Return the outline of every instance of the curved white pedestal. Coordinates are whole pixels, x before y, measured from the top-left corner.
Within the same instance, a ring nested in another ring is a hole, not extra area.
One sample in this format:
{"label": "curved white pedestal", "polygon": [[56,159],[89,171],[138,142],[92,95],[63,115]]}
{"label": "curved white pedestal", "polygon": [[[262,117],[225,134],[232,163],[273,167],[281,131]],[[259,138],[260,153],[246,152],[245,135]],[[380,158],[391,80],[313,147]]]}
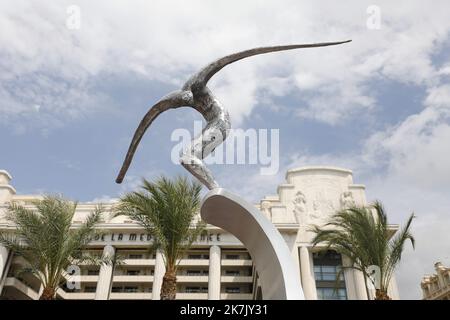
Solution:
{"label": "curved white pedestal", "polygon": [[268,219],[251,204],[239,197],[221,188],[217,188],[208,192],[208,193],[202,201],[201,210],[201,216],[207,222],[223,229],[232,234],[242,242],[249,252],[253,260],[258,273],[264,300],[303,300],[304,297],[298,273],[295,268],[292,258],[286,243],[278,231]]}

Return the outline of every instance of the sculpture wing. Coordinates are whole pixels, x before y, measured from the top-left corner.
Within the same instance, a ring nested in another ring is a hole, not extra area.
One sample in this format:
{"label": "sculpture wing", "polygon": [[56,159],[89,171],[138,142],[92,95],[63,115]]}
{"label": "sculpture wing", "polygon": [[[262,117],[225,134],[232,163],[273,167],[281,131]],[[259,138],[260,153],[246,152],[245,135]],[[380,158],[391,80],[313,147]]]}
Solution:
{"label": "sculpture wing", "polygon": [[184,104],[183,95],[187,92],[183,91],[176,91],[171,93],[164,97],[153,106],[150,109],[141,121],[138,127],[135,132],[132,140],[128,149],[126,156],[119,174],[116,179],[116,183],[121,183],[132,161],[134,155],[139,143],[143,136],[146,131],[155,119],[163,112],[171,108],[182,106]]}
{"label": "sculpture wing", "polygon": [[331,42],[308,44],[288,45],[278,46],[264,47],[256,48],[232,54],[217,60],[205,67],[196,74],[192,76],[189,82],[192,86],[196,87],[200,87],[205,86],[212,76],[223,68],[227,65],[242,59],[252,56],[266,53],[296,49],[303,48],[308,48],[328,46],[337,45],[349,42],[352,40],[346,40],[348,41],[335,42]]}

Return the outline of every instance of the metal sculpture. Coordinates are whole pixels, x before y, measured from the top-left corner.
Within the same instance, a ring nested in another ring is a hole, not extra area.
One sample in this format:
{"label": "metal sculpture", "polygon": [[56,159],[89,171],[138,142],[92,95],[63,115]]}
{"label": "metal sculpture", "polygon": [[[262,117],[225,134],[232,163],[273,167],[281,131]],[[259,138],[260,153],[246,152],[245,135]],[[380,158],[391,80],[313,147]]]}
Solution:
{"label": "metal sculpture", "polygon": [[225,140],[231,127],[230,119],[227,111],[208,88],[207,84],[211,77],[227,65],[237,61],[248,57],[266,53],[303,48],[310,48],[337,45],[352,41],[348,41],[307,44],[290,45],[256,48],[232,54],[217,60],[208,65],[195,74],[183,85],[182,89],[172,92],[165,96],[152,107],[149,110],[140,123],[134,135],[116,182],[121,183],[131,163],[137,147],[145,132],[159,114],[169,109],[187,106],[193,108],[202,114],[207,123],[201,134],[193,139],[190,145],[180,156],[180,162],[185,168],[210,190],[220,187],[203,161],[215,148]]}
{"label": "metal sculpture", "polygon": [[262,291],[262,299],[267,300],[305,300],[298,271],[294,265],[291,253],[284,239],[271,222],[252,204],[222,188],[217,188],[208,192],[202,201],[200,213],[203,220],[229,232],[241,241],[250,254],[257,272]]}

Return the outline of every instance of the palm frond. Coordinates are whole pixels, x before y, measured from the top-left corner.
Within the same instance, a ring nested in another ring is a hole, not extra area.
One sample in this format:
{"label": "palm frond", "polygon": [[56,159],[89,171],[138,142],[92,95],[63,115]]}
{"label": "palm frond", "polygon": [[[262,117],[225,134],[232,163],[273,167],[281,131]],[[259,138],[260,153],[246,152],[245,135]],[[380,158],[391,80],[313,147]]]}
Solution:
{"label": "palm frond", "polygon": [[139,191],[132,192],[124,195],[114,209],[115,216],[122,215],[126,215],[144,227],[153,239],[152,251],[159,249],[164,253],[165,263],[171,268],[176,268],[177,262],[185,252],[197,238],[204,226],[202,223],[192,226],[192,222],[197,214],[199,208],[201,187],[197,182],[190,183],[188,179],[181,177],[171,180],[165,177],[161,177],[153,182],[143,179],[141,187]]}
{"label": "palm frond", "polygon": [[10,204],[6,213],[6,218],[16,226],[15,231],[11,233],[0,233],[0,242],[16,254],[22,256],[25,260],[27,265],[23,272],[30,272],[38,276],[44,287],[56,289],[60,282],[63,273],[68,266],[73,263],[75,257],[80,255],[82,249],[89,241],[94,231],[94,226],[99,220],[101,211],[98,207],[93,214],[89,216],[84,224],[78,230],[71,230],[72,221],[78,203],[69,201],[58,195],[47,195],[41,200],[34,201],[34,208],[30,209],[14,203]]}
{"label": "palm frond", "polygon": [[389,283],[395,268],[400,260],[406,241],[410,240],[414,248],[414,238],[410,231],[411,224],[414,217],[412,214],[404,227],[391,241],[388,237],[388,220],[384,207],[380,201],[376,201],[372,205],[365,207],[360,207],[356,206],[343,210],[341,210],[332,215],[327,223],[321,227],[315,225],[310,229],[315,235],[312,242],[314,246],[321,244],[325,245],[325,250],[332,249],[349,258],[353,268],[362,271],[365,278],[371,279],[367,271],[368,266],[376,266],[380,268],[381,290],[387,292]]}

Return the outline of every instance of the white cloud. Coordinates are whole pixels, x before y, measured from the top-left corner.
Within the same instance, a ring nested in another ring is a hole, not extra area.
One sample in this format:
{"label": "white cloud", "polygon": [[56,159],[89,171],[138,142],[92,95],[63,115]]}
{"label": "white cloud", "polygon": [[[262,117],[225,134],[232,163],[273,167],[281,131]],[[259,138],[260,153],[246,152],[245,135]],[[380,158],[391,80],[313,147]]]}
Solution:
{"label": "white cloud", "polygon": [[236,175],[223,175],[226,186],[233,188],[238,180],[242,180],[242,175],[246,178],[244,186],[240,186],[237,191],[255,202],[262,196],[274,193],[278,184],[284,181],[284,172],[290,168],[311,165],[330,165],[353,169],[355,182],[365,184],[367,188],[367,197],[369,201],[380,199],[386,205],[391,223],[403,224],[413,211],[417,217],[413,223],[413,233],[417,241],[415,251],[407,245],[401,264],[398,269],[397,276],[401,297],[405,299],[421,299],[420,283],[422,276],[434,272],[433,265],[438,261],[450,263],[450,237],[448,230],[450,223],[449,211],[450,207],[450,147],[450,85],[442,84],[435,87],[430,88],[423,102],[423,110],[404,119],[398,124],[383,131],[376,132],[365,141],[360,151],[316,155],[303,150],[290,155],[283,155],[284,162],[278,175],[272,177],[260,176],[254,171],[241,172],[237,170]]}
{"label": "white cloud", "polygon": [[334,154],[312,155],[304,154],[294,155],[289,167],[302,165],[319,164],[337,165],[353,169],[355,181],[364,183],[367,187],[367,196],[369,200],[381,199],[388,209],[390,221],[394,223],[403,223],[412,211],[418,216],[413,222],[413,232],[417,241],[416,251],[406,247],[403,261],[398,270],[397,275],[401,296],[406,299],[417,299],[421,297],[420,282],[423,275],[434,272],[433,266],[436,261],[450,261],[450,237],[448,230],[450,223],[449,213],[450,205],[450,147],[450,86],[445,84],[429,90],[424,102],[424,110],[407,118],[388,130],[375,133],[367,140],[361,153],[351,154]]}
{"label": "white cloud", "polygon": [[396,176],[404,182],[408,182],[418,186],[432,190],[438,190],[445,188],[450,191],[449,185],[450,179],[450,150],[449,146],[450,136],[450,85],[444,84],[430,89],[424,103],[424,109],[420,112],[410,116],[396,126],[384,132],[374,134],[365,148],[370,153],[372,160],[387,161],[388,173]]}
{"label": "white cloud", "polygon": [[[437,72],[431,62],[432,56],[447,38],[450,22],[446,13],[449,5],[444,1],[433,2],[433,10],[425,10],[423,1],[395,3],[385,1],[379,2],[382,15],[382,26],[380,30],[367,30],[366,25],[368,2],[355,1],[344,5],[331,1],[325,1],[319,6],[307,2],[285,1],[281,7],[277,1],[261,3],[252,1],[219,3],[215,2],[191,1],[188,6],[184,1],[139,1],[130,6],[122,2],[96,1],[79,1],[75,3],[81,10],[81,29],[71,31],[65,26],[69,14],[65,11],[74,1],[47,2],[36,6],[27,1],[2,1],[0,13],[1,81],[0,91],[2,118],[5,122],[18,117],[33,118],[33,105],[40,104],[48,118],[35,120],[45,122],[49,126],[98,111],[107,98],[94,91],[93,84],[99,75],[134,71],[148,78],[180,85],[191,73],[215,58],[239,50],[257,46],[289,43],[352,39],[353,43],[338,47],[313,49],[255,57],[250,61],[240,62],[217,75],[211,85],[230,110],[236,125],[246,118],[261,99],[259,90],[278,79],[285,79],[283,92],[295,90],[307,97],[305,109],[299,111],[299,116],[332,123],[346,120],[370,110],[376,105],[374,93],[367,89],[367,82],[385,77],[408,83],[431,84]],[[279,89],[273,88],[268,94],[276,94]],[[69,115],[69,119],[60,114]]]}
{"label": "white cloud", "polygon": [[[283,2],[231,1],[223,2],[181,1],[135,1],[132,5],[119,1],[78,1],[81,11],[81,29],[73,30],[66,29],[67,9],[74,1],[47,2],[36,5],[28,1],[13,0],[0,2],[0,122],[13,126],[16,133],[23,133],[34,125],[45,131],[81,117],[87,117],[108,107],[113,109],[114,103],[108,95],[95,90],[96,82],[104,76],[132,72],[153,80],[179,85],[193,72],[212,60],[235,51],[264,45],[353,39],[352,43],[336,47],[270,54],[239,62],[226,68],[213,78],[210,86],[230,111],[235,127],[247,118],[258,103],[270,101],[271,97],[294,93],[303,98],[296,114],[300,117],[336,124],[365,116],[378,107],[373,83],[389,80],[415,85],[428,91],[421,110],[384,131],[376,132],[367,140],[361,153],[312,155],[299,153],[286,160],[277,177],[261,176],[245,169],[217,177],[232,189],[244,175],[250,177],[239,191],[243,196],[256,200],[259,194],[271,194],[282,180],[286,168],[308,164],[325,164],[345,166],[355,170],[355,180],[368,185],[368,198],[379,197],[393,214],[392,222],[403,222],[409,211],[416,210],[419,217],[414,223],[419,245],[416,252],[406,254],[399,279],[401,292],[405,297],[418,297],[420,277],[425,269],[432,271],[432,262],[448,252],[448,199],[450,180],[450,88],[448,81],[450,62],[444,53],[438,67],[432,61],[448,43],[450,26],[448,1],[379,1],[382,17],[381,30],[367,30],[366,25],[368,1],[339,2],[326,0],[319,5],[304,1],[288,0]],[[136,189],[140,178],[129,176],[121,192]]]}
{"label": "white cloud", "polygon": [[95,198],[91,201],[90,202],[90,203],[94,203],[99,204],[97,203],[104,204],[110,204],[115,203],[120,199],[106,195],[103,195],[103,196]]}

